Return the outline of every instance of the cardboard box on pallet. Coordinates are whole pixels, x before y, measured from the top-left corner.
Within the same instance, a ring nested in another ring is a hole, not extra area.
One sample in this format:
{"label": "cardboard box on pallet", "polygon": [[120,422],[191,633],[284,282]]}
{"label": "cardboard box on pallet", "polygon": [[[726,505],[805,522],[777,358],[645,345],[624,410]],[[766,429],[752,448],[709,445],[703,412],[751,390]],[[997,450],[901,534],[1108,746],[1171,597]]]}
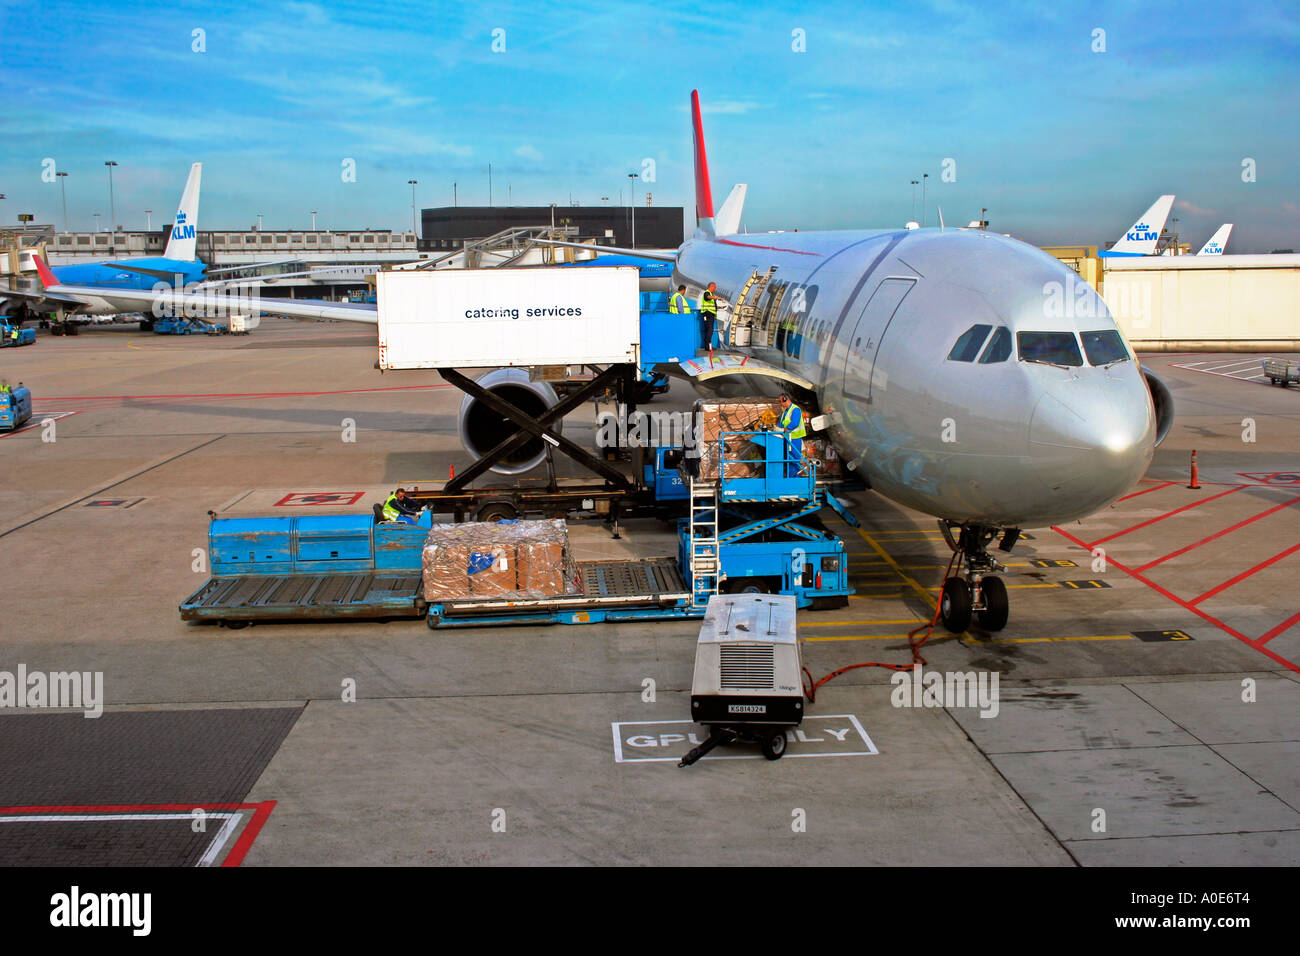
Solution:
{"label": "cardboard box on pallet", "polygon": [[515,546],[511,544],[499,545],[477,545],[469,552],[468,579],[470,594],[475,597],[503,597],[518,592]]}
{"label": "cardboard box on pallet", "polygon": [[[707,480],[716,478],[718,474],[719,437],[724,433],[752,432],[774,427],[780,416],[779,402],[769,399],[754,398],[728,401],[701,400],[696,402],[695,411],[699,429],[699,476]],[[724,478],[760,477],[762,473],[762,465],[753,463],[752,459],[758,457],[758,450],[748,438],[738,436],[725,439],[725,460]]]}
{"label": "cardboard box on pallet", "polygon": [[580,593],[580,578],[568,548],[567,529],[562,518],[546,521],[475,522],[437,525],[429,532],[423,551],[424,591],[428,602],[473,598],[545,598]]}

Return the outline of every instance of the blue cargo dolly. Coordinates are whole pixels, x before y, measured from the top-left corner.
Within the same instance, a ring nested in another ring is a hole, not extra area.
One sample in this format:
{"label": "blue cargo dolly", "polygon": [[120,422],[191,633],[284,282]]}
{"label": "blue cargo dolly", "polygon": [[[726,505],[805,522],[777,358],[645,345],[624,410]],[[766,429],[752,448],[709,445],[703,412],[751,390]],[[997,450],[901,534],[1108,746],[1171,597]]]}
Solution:
{"label": "blue cargo dolly", "polygon": [[13,388],[11,392],[0,393],[0,431],[11,431],[20,427],[32,417],[32,398],[30,390],[24,386],[20,385]]}

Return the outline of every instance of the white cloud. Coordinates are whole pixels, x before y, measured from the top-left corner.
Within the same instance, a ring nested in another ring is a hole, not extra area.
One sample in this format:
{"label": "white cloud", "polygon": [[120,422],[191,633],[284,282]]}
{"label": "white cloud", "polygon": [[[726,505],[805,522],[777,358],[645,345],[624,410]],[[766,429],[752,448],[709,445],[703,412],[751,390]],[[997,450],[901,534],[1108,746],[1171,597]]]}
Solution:
{"label": "white cloud", "polygon": [[1216,213],[1216,210],[1197,206],[1188,201],[1179,199],[1175,201],[1175,206],[1178,210],[1198,215],[1212,215]]}
{"label": "white cloud", "polygon": [[519,147],[514,151],[516,155],[522,158],[536,161],[540,161],[544,158],[542,154],[537,148],[530,144],[526,144]]}

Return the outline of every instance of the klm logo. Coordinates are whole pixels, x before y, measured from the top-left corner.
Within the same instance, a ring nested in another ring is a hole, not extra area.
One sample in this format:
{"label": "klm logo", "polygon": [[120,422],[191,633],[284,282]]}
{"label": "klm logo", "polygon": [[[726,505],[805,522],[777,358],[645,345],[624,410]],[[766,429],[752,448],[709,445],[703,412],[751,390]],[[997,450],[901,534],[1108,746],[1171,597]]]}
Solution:
{"label": "klm logo", "polygon": [[1206,252],[1208,254],[1222,254],[1223,248],[1220,244],[1215,243],[1208,245]]}
{"label": "klm logo", "polygon": [[1126,234],[1126,238],[1130,241],[1143,241],[1156,240],[1159,236],[1159,232],[1152,232],[1148,224],[1139,222]]}
{"label": "klm logo", "polygon": [[172,238],[178,240],[193,239],[195,236],[195,228],[191,225],[178,225],[173,227]]}
{"label": "klm logo", "polygon": [[186,214],[182,211],[178,210],[175,220],[176,224],[180,225],[186,223],[187,219]]}

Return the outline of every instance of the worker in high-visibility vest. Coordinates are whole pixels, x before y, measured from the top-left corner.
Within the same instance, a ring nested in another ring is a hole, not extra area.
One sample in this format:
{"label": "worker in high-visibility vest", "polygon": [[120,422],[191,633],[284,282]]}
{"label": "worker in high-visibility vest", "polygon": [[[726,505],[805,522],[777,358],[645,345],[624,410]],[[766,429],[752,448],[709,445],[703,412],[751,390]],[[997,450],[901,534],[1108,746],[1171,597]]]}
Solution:
{"label": "worker in high-visibility vest", "polygon": [[399,488],[385,500],[382,509],[383,518],[387,521],[398,521],[410,524],[417,524],[412,515],[417,515],[420,509],[407,500],[404,488]]}
{"label": "worker in high-visibility vest", "polygon": [[686,286],[682,283],[669,299],[669,312],[673,314],[690,314],[692,311],[685,293]]}
{"label": "worker in high-visibility vest", "polygon": [[788,393],[782,393],[780,399],[782,410],[779,426],[785,436],[788,450],[787,457],[787,477],[794,477],[799,474],[802,460],[802,440],[806,434],[802,410],[792,402]]}
{"label": "worker in high-visibility vest", "polygon": [[698,307],[703,319],[703,328],[704,348],[711,352],[713,348],[713,336],[718,313],[717,309],[716,282],[710,282],[706,290],[702,293]]}

